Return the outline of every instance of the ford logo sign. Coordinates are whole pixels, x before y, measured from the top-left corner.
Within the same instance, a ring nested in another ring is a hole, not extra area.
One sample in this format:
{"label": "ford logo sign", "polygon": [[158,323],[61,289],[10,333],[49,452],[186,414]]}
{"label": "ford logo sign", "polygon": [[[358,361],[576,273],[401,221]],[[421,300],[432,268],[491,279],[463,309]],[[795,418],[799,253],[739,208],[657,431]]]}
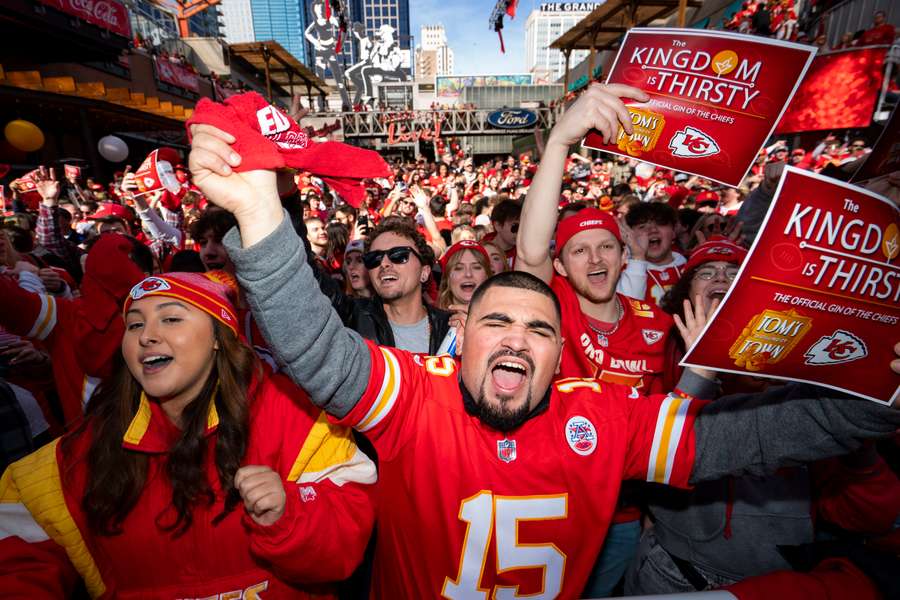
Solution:
{"label": "ford logo sign", "polygon": [[513,108],[497,110],[489,114],[486,121],[493,127],[503,129],[515,129],[531,127],[536,124],[538,117],[536,113],[530,110]]}

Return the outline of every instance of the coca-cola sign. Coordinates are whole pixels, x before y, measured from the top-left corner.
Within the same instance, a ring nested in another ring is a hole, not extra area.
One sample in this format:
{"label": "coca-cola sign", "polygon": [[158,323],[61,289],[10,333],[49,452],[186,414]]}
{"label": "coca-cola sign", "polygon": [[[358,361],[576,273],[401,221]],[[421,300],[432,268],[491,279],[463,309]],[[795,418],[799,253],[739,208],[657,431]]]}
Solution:
{"label": "coca-cola sign", "polygon": [[108,30],[113,33],[127,38],[131,38],[131,27],[127,11],[124,5],[114,0],[40,0],[44,3],[61,11]]}

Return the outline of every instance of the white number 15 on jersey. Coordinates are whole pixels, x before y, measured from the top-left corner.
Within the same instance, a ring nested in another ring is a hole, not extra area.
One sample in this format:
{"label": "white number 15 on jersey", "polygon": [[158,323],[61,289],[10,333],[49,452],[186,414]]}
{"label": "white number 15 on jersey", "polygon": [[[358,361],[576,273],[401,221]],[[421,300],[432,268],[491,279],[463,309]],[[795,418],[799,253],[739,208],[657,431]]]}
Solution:
{"label": "white number 15 on jersey", "polygon": [[[555,598],[561,590],[565,568],[566,556],[553,543],[519,545],[518,540],[518,521],[562,519],[567,518],[567,495],[514,497],[506,496],[495,496],[489,491],[482,491],[474,496],[462,501],[458,518],[468,524],[458,573],[455,579],[446,577],[441,596],[452,600],[471,599],[487,600],[492,590],[481,587],[481,579],[484,572],[492,530],[496,530],[496,540],[497,574],[517,569],[542,569],[542,592],[536,595],[528,595],[528,598],[541,599]],[[495,586],[493,597],[502,600],[523,597],[518,595],[518,586]]]}

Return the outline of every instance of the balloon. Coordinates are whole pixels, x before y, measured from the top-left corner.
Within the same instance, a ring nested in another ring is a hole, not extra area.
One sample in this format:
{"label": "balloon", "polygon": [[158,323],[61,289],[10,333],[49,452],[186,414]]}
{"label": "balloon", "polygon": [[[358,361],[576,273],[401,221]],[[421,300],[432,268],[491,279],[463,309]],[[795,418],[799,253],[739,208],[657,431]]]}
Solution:
{"label": "balloon", "polygon": [[118,137],[109,135],[100,139],[98,143],[98,150],[101,156],[108,161],[116,163],[124,161],[128,157],[129,149],[126,143]]}
{"label": "balloon", "polygon": [[41,148],[44,144],[44,136],[41,130],[34,124],[28,121],[22,120],[12,120],[5,126],[4,133],[7,140],[12,146],[19,150],[26,152],[32,152]]}
{"label": "balloon", "polygon": [[643,179],[647,179],[653,176],[655,169],[654,165],[644,162],[640,162],[635,168],[635,175],[639,178]]}

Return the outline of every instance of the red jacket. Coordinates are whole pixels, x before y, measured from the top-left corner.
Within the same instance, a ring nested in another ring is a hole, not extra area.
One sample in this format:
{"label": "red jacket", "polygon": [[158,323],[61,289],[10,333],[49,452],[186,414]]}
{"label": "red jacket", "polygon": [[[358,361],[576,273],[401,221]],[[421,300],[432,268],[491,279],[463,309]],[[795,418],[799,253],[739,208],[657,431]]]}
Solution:
{"label": "red jacket", "polygon": [[375,474],[374,464],[357,449],[349,430],[330,424],[320,410],[309,403],[302,391],[282,376],[266,376],[252,395],[248,445],[243,465],[267,465],[282,475],[287,496],[286,511],[272,527],[259,526],[246,516],[242,503],[215,525],[212,520],[222,512],[224,499],[213,462],[219,417],[213,405],[207,418],[207,476],[217,497],[213,505],[194,507],[192,526],[180,537],[161,530],[156,522],[171,523],[171,488],[164,474],[167,450],[180,433],[157,404],[143,399],[123,439],[123,448],[148,455],[148,480],[137,504],[122,524],[123,534],[115,536],[95,535],[87,526],[80,504],[87,477],[85,458],[90,442],[90,426],[77,433],[64,453],[58,439],[9,467],[0,482],[0,588],[12,598],[65,598],[80,577],[94,598],[307,598],[313,593],[329,592],[329,587],[307,585],[347,578],[361,560],[375,518],[371,497]]}
{"label": "red jacket", "polygon": [[127,292],[146,275],[130,260],[131,242],[122,235],[105,234],[93,246],[87,258],[79,298],[72,300],[31,293],[20,288],[14,280],[0,277],[0,325],[15,334],[42,342],[51,355],[56,382],[64,417],[64,426],[80,418],[85,404],[102,378],[108,375],[115,353],[119,352],[124,329],[121,308]]}

